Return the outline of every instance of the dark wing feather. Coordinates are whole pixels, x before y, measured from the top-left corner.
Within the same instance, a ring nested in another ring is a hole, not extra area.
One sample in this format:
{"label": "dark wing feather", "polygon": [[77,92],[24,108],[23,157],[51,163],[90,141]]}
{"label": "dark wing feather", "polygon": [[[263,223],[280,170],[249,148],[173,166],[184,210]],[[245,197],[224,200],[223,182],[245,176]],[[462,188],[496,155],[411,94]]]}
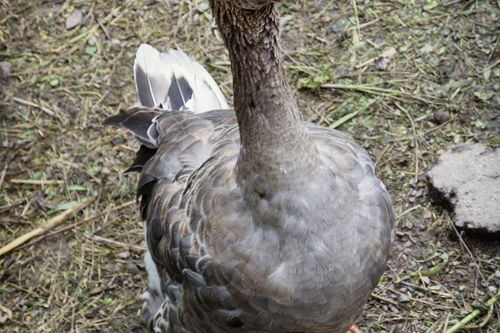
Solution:
{"label": "dark wing feather", "polygon": [[146,71],[140,66],[135,66],[134,69],[135,79],[137,91],[139,99],[141,105],[147,107],[156,107],[160,106],[161,102],[155,100],[155,90],[152,86],[151,80]]}
{"label": "dark wing feather", "polygon": [[192,98],[193,91],[191,87],[183,76],[177,79],[174,73],[171,78],[171,84],[168,92],[168,96],[170,101],[170,105],[173,110],[182,110],[184,105],[186,105],[187,101]]}

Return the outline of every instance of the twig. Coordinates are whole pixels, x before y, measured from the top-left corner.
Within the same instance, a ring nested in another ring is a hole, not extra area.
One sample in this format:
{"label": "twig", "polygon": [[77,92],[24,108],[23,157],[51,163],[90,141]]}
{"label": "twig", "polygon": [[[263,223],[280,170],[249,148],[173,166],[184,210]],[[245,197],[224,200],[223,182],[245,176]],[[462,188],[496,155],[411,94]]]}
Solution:
{"label": "twig", "polygon": [[439,264],[427,270],[414,272],[411,272],[407,275],[414,278],[423,276],[430,277],[434,276],[438,274],[445,268],[449,260],[446,256],[445,259]]}
{"label": "twig", "polygon": [[370,94],[389,97],[393,99],[400,100],[404,97],[430,104],[441,104],[438,102],[432,101],[406,92],[393,89],[384,88],[363,84],[358,85],[348,84],[338,84],[326,83],[321,85],[321,88],[337,89],[358,91]]}
{"label": "twig", "polygon": [[99,19],[96,19],[97,22],[99,26],[104,33],[107,39],[110,40],[112,39],[107,29],[106,28]]}
{"label": "twig", "polygon": [[347,122],[356,116],[360,113],[360,109],[356,111],[352,112],[345,115],[336,121],[331,125],[329,127],[333,129],[337,128],[338,127]]}
{"label": "twig", "polygon": [[30,101],[25,100],[17,97],[12,97],[12,100],[21,104],[22,104],[40,109],[46,113],[51,116],[55,116],[56,115],[55,112],[43,106],[37,104]]}
{"label": "twig", "polygon": [[374,164],[375,167],[379,167],[378,166],[382,159],[388,151],[392,149],[393,148],[393,144],[388,144],[390,145],[386,145],[382,151],[382,152],[377,155],[376,160]]}
{"label": "twig", "polygon": [[121,6],[116,6],[118,7],[113,8],[109,14],[101,21],[98,21],[98,24],[96,24],[89,29],[78,35],[59,47],[52,51],[56,52],[54,53],[59,53],[63,50],[69,46],[74,45],[81,40],[87,38],[95,33],[98,29],[98,28],[104,24],[106,24],[113,18],[115,13],[119,13],[121,9]]}
{"label": "twig", "polygon": [[387,298],[373,293],[371,296],[371,297],[380,301],[381,301],[397,306],[401,305],[397,302]]}
{"label": "twig", "polygon": [[476,325],[467,325],[462,328],[469,329],[482,328],[487,325],[487,324],[491,319],[493,314],[494,306],[495,305],[491,305],[489,308],[487,313],[483,320],[478,324]]}
{"label": "twig", "polygon": [[353,42],[354,46],[358,46],[360,42],[361,38],[360,30],[359,25],[360,27],[358,12],[357,3],[356,5],[356,0],[352,0],[352,4],[354,11],[355,26],[356,28],[354,33],[353,34]]}
{"label": "twig", "polygon": [[23,179],[10,179],[9,182],[13,184],[17,184],[34,185],[42,185],[40,186],[49,185],[53,185],[64,184],[64,181],[60,180],[43,180]]}
{"label": "twig", "polygon": [[127,207],[135,203],[137,200],[131,200],[120,205],[109,209],[103,212],[86,219],[79,221],[67,226],[58,229],[50,233],[44,235],[38,238],[33,240],[29,243],[23,246],[30,246],[34,244],[44,240],[48,238],[75,228],[82,225],[93,221],[109,214]]}
{"label": "twig", "polygon": [[3,168],[2,167],[2,171],[0,174],[0,190],[2,189],[4,182],[5,176],[9,167],[9,166],[15,155],[15,153],[12,153],[8,154],[4,161],[5,164]]}
{"label": "twig", "polygon": [[26,198],[25,200],[24,198],[20,200],[8,205],[0,207],[0,214],[1,214],[14,208],[26,202]]}
{"label": "twig", "polygon": [[95,199],[95,196],[86,201],[75,206],[63,212],[52,218],[45,223],[39,227],[17,238],[13,241],[6,245],[0,249],[0,256],[10,252],[31,239],[62,223],[65,219],[83,209]]}
{"label": "twig", "polygon": [[371,21],[360,24],[359,23],[359,19],[356,25],[348,28],[343,31],[348,32],[354,30],[358,31],[359,34],[361,29],[376,23],[381,19],[377,18]]}
{"label": "twig", "polygon": [[[457,323],[445,332],[448,333],[454,333],[461,329],[462,328],[468,323],[474,319],[481,314],[482,310],[478,309],[476,309]],[[500,294],[497,294],[488,300],[485,304],[487,306],[491,309],[494,305],[500,298]]]}
{"label": "twig", "polygon": [[416,182],[418,181],[419,167],[419,145],[417,136],[415,123],[411,115],[408,110],[407,110],[396,102],[395,101],[395,106],[396,104],[397,108],[404,112],[410,121],[413,135],[414,146],[415,164],[415,173],[414,177]]}
{"label": "twig", "polygon": [[451,219],[452,218],[448,216],[447,220],[451,225],[451,226],[458,238],[463,247],[464,247],[466,251],[469,255],[474,263],[475,269],[476,269],[478,274],[485,283],[487,280],[483,274],[480,268],[480,264],[476,258],[472,253],[467,244],[461,235],[454,223]]}
{"label": "twig", "polygon": [[130,245],[125,243],[95,235],[87,234],[84,235],[84,236],[94,241],[99,242],[110,244],[116,246],[125,248],[141,253],[145,252],[145,248],[141,246],[134,245]]}
{"label": "twig", "polygon": [[1,189],[3,185],[3,181],[5,177],[9,164],[9,163],[7,160],[3,168],[1,173],[0,174],[0,189]]}
{"label": "twig", "polygon": [[[6,314],[6,318],[3,318],[8,320],[12,319],[13,314],[11,310],[8,308],[0,304],[0,311]],[[0,324],[3,324],[2,320],[1,322],[0,320]]]}
{"label": "twig", "polygon": [[367,109],[379,99],[375,98],[365,105],[359,109],[355,111],[345,115],[330,125],[329,124],[329,128],[333,128],[334,129],[338,127],[347,122],[359,114]]}
{"label": "twig", "polygon": [[412,207],[406,210],[397,216],[396,219],[397,220],[403,216],[409,213],[414,210],[423,207],[419,204],[417,205]]}

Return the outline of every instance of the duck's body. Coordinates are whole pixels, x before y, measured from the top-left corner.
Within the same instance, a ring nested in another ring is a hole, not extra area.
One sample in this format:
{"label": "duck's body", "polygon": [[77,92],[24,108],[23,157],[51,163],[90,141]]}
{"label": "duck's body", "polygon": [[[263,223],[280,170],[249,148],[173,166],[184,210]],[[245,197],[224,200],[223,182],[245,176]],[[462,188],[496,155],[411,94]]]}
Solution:
{"label": "duck's body", "polygon": [[[268,46],[277,40],[253,40],[266,47],[243,54],[245,46],[255,38],[241,34],[241,29],[232,37],[228,27],[221,26],[225,38],[236,38],[238,50],[230,50],[234,76],[236,113],[226,110],[206,111],[197,100],[205,95],[212,105],[226,105],[222,95],[209,75],[195,65],[178,71],[169,61],[148,70],[146,64],[158,55],[147,46],[142,46],[137,55],[135,74],[141,106],[109,119],[108,123],[122,125],[132,130],[144,145],[139,152],[133,169],[141,172],[138,193],[141,197],[148,249],[145,258],[151,285],[145,296],[145,316],[150,328],[157,332],[317,332],[344,333],[354,322],[385,267],[388,256],[393,217],[390,199],[382,183],[375,177],[372,162],[365,151],[340,132],[302,121],[273,49]],[[222,19],[235,20],[241,11],[220,0],[214,0],[212,6],[220,27]],[[162,87],[155,72],[170,73],[171,79]],[[160,99],[185,111],[162,111]],[[257,13],[261,19],[276,14],[270,4],[270,12]],[[276,28],[274,18],[263,27]],[[252,62],[261,63],[260,69],[252,68]]]}

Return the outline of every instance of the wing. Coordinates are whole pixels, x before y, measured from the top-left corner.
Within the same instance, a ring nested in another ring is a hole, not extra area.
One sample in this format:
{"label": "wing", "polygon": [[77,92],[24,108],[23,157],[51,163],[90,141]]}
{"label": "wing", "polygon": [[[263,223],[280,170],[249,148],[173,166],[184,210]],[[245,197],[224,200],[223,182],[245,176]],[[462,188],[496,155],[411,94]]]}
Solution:
{"label": "wing", "polygon": [[[202,265],[205,259],[204,241],[199,226],[204,225],[200,220],[204,219],[203,205],[198,202],[192,202],[193,197],[202,200],[208,199],[201,193],[193,193],[193,186],[202,176],[207,186],[217,186],[217,182],[231,174],[231,170],[224,171],[224,161],[236,160],[239,149],[239,135],[234,112],[227,110],[219,110],[196,114],[184,111],[169,111],[140,107],[133,107],[107,119],[105,124],[123,126],[132,132],[142,144],[129,171],[140,172],[137,194],[141,201],[141,214],[145,222],[145,229],[147,249],[145,260],[150,281],[150,287],[144,298],[145,321],[152,327],[156,325],[179,325],[179,320],[166,319],[179,313],[179,298],[182,294],[182,284],[198,283],[206,267]],[[220,174],[216,177],[206,177],[205,170],[216,168]],[[195,286],[189,289],[198,290]]]}

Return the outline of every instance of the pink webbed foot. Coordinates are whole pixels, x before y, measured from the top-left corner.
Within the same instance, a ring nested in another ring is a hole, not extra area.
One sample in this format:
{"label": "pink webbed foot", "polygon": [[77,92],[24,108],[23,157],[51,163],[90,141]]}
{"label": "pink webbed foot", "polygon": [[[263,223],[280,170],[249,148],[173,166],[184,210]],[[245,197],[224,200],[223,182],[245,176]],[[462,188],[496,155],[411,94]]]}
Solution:
{"label": "pink webbed foot", "polygon": [[353,325],[346,333],[362,333],[357,326]]}

